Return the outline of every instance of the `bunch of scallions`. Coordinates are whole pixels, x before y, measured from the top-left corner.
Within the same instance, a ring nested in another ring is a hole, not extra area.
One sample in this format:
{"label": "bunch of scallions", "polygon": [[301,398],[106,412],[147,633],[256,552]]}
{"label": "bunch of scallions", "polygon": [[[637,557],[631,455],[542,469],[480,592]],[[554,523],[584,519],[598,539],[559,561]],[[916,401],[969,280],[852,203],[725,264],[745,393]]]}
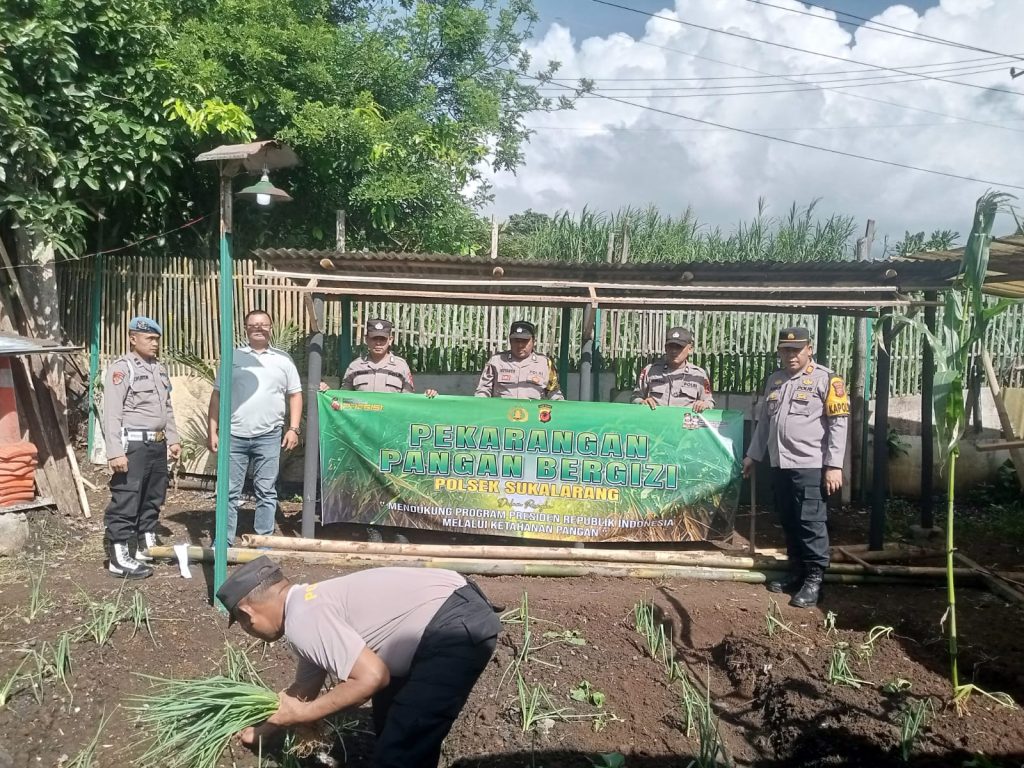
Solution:
{"label": "bunch of scallions", "polygon": [[263,722],[278,710],[278,695],[270,689],[220,676],[206,679],[180,680],[147,677],[152,684],[152,693],[135,697],[131,709],[135,711],[145,734],[146,751],[139,760],[140,765],[164,768],[214,768],[221,754],[234,735],[245,728]]}

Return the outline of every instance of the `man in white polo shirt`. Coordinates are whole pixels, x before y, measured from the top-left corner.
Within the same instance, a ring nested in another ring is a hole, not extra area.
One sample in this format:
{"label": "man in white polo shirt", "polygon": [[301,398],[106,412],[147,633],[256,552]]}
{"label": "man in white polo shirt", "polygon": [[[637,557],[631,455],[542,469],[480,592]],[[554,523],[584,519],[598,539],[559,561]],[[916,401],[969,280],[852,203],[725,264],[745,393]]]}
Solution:
{"label": "man in white polo shirt", "polygon": [[[302,406],[301,384],[296,366],[288,353],[270,346],[272,319],[266,311],[254,310],[247,314],[244,321],[248,343],[233,350],[231,400],[232,405],[230,459],[229,507],[227,525],[228,546],[234,544],[240,498],[250,461],[253,465],[253,482],[256,499],[254,530],[259,535],[273,535],[277,502],[276,484],[279,470],[281,449],[292,450],[298,443]],[[215,383],[208,411],[209,447],[214,453],[218,451],[219,379]],[[288,427],[284,427],[286,409]]]}

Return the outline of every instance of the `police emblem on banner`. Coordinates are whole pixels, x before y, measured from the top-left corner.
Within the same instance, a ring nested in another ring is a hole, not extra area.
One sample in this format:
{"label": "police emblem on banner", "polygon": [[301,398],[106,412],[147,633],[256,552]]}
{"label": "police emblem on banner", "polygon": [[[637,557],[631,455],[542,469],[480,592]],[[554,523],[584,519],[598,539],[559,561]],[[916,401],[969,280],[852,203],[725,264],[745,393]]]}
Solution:
{"label": "police emblem on banner", "polygon": [[542,404],[538,406],[538,415],[540,423],[548,423],[551,419],[552,406],[548,404]]}
{"label": "police emblem on banner", "polygon": [[528,421],[529,417],[528,413],[524,407],[515,407],[510,410],[508,414],[509,420],[515,422],[523,422]]}

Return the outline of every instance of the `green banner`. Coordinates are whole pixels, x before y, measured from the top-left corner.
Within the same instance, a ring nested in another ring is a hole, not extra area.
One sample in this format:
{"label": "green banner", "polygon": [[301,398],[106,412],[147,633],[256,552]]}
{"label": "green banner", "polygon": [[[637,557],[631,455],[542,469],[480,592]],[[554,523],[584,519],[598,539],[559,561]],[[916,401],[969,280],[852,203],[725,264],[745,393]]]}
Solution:
{"label": "green banner", "polygon": [[709,410],[697,415],[688,408],[643,406],[626,404],[502,399],[331,391],[319,395],[323,523],[354,522],[479,534],[568,541],[689,541],[722,538],[731,534],[739,495],[743,413],[736,411]]}

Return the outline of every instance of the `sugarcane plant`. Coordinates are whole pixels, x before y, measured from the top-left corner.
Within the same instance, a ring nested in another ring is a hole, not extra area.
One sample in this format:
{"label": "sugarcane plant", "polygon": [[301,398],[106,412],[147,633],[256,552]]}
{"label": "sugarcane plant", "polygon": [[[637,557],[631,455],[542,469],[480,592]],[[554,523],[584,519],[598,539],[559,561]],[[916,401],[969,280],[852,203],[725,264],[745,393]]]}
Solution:
{"label": "sugarcane plant", "polygon": [[[983,291],[989,258],[989,250],[995,216],[1014,196],[1002,193],[988,192],[977,200],[972,227],[958,275],[944,295],[941,320],[933,333],[918,317],[902,317],[898,322],[911,325],[923,334],[933,353],[935,364],[933,399],[934,422],[941,464],[945,472],[947,484],[946,539],[947,609],[943,619],[947,636],[953,697],[958,707],[962,708],[972,693],[981,691],[972,684],[961,685],[959,676],[954,571],[955,538],[954,531],[955,475],[960,442],[966,429],[966,412],[964,390],[972,353],[976,347],[983,344],[989,323],[1013,303],[1006,300],[990,303],[986,302]],[[1004,695],[994,696],[1001,705],[1014,706],[1012,699]]]}

